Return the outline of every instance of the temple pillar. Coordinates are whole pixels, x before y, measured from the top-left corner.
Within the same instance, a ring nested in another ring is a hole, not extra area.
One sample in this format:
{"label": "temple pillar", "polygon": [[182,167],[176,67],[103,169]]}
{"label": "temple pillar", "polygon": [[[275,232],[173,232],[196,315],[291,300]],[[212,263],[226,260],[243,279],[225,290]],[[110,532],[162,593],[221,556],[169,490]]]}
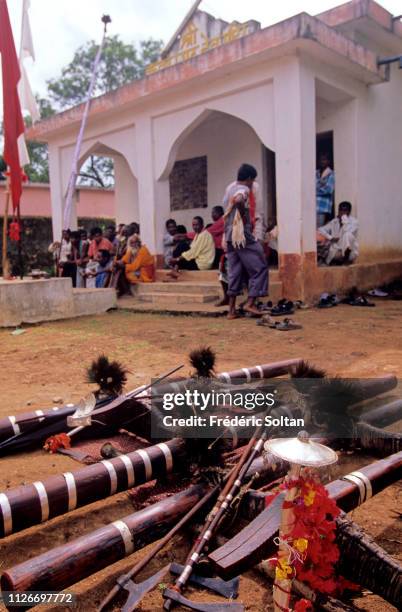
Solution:
{"label": "temple pillar", "polygon": [[283,295],[291,299],[304,299],[306,282],[316,267],[315,164],[316,131],[315,126],[315,78],[304,65],[299,57],[294,57],[283,60],[274,77],[275,137],[277,204],[277,218],[279,234],[279,272],[283,287]]}

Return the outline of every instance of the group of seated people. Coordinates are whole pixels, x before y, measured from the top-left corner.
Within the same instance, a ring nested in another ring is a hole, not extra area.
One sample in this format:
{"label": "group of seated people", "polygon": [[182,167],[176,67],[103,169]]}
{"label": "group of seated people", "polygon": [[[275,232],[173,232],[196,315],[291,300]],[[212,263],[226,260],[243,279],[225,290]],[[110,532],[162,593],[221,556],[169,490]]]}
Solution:
{"label": "group of seated people", "polygon": [[[98,227],[92,228],[89,238],[85,229],[63,231],[61,242],[53,242],[48,249],[55,257],[58,276],[71,278],[73,287],[82,288],[97,288],[112,287],[117,288],[120,294],[129,292],[129,285],[141,282],[153,282],[155,278],[155,261],[148,249],[141,241],[139,224],[134,222],[126,225],[120,224],[117,228],[110,224],[105,231]],[[173,219],[166,220],[166,230],[163,240],[165,268],[170,270],[169,274],[174,278],[178,277],[179,270],[198,270],[221,269],[224,265],[223,237],[224,233],[224,211],[222,206],[213,206],[211,214],[212,222],[205,227],[203,217],[195,216],[192,222],[192,233]],[[352,207],[350,202],[343,201],[339,204],[337,216],[317,229],[317,250],[319,263],[329,265],[344,265],[354,262],[358,255],[358,220],[351,215]],[[270,254],[268,260],[277,252],[278,231],[276,223],[272,223],[264,241]]]}
{"label": "group of seated people", "polygon": [[73,287],[82,288],[93,288],[116,287],[121,294],[128,291],[129,285],[139,282],[152,282],[155,278],[155,271],[154,258],[149,252],[146,246],[141,243],[138,223],[125,224],[120,224],[116,230],[114,225],[108,226],[105,231],[98,227],[91,229],[89,239],[86,229],[80,229],[76,231],[63,230],[61,242],[55,242],[50,245],[49,250],[55,258],[58,276],[71,278]]}
{"label": "group of seated people", "polygon": [[179,269],[200,270],[217,269],[223,254],[222,242],[224,231],[224,211],[222,206],[213,206],[211,214],[212,222],[205,227],[203,217],[195,216],[192,221],[192,232],[187,232],[185,226],[177,224],[173,218],[166,221],[166,231],[163,241],[165,267],[171,269],[171,273],[174,277]]}

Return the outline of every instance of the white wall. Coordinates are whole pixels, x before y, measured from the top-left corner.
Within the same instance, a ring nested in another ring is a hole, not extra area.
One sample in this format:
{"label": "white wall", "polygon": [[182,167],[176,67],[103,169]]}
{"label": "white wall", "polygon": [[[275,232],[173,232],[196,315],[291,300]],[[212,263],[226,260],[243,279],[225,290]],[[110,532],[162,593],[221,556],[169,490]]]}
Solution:
{"label": "white wall", "polygon": [[300,255],[309,252],[314,252],[316,247],[315,234],[315,89],[314,73],[297,57],[284,58],[274,78],[275,106],[276,175],[278,235],[279,253]]}
{"label": "white wall", "polygon": [[361,253],[365,257],[401,255],[402,251],[402,72],[395,64],[391,73],[390,82],[367,88],[366,94],[358,99],[357,126],[357,203],[359,211]]}
{"label": "white wall", "polygon": [[256,134],[247,124],[240,120],[221,113],[217,113],[210,116],[189,135],[179,148],[177,158],[179,160],[188,159],[200,156],[207,156],[208,180],[208,208],[199,208],[180,211],[171,211],[171,215],[179,223],[186,225],[190,230],[192,218],[196,215],[201,215],[206,223],[211,221],[211,209],[214,205],[221,204],[226,186],[235,179],[239,166],[244,162],[254,165],[258,173],[258,180],[261,186],[262,193],[266,193],[263,185],[262,150],[262,145]]}
{"label": "white wall", "polygon": [[130,223],[134,221],[139,222],[138,181],[133,175],[124,156],[116,155],[114,158],[115,188],[115,209],[116,223]]}
{"label": "white wall", "polygon": [[402,254],[402,88],[402,72],[395,64],[392,68],[390,81],[374,85],[364,86],[356,81],[352,82],[340,71],[332,71],[324,65],[311,61],[317,79],[345,92],[352,100],[323,106],[319,100],[317,112],[317,131],[334,130],[334,149],[336,177],[336,202],[343,200],[350,200],[360,223],[360,254],[359,261],[382,259]]}

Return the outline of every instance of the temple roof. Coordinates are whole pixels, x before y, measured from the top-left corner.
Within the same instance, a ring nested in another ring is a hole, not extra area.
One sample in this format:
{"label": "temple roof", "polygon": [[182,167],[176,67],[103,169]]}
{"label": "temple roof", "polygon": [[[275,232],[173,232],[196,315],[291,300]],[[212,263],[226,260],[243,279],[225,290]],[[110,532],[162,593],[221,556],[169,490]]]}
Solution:
{"label": "temple roof", "polygon": [[[353,40],[347,31],[351,24],[358,24],[363,21],[365,26],[376,27],[381,35],[390,37],[391,43],[402,39],[402,23],[392,18],[391,14],[373,0],[352,0],[352,1],[325,12],[315,17],[302,13],[266,28],[253,30],[251,34],[239,37],[186,60],[160,69],[140,79],[93,99],[90,114],[91,119],[130,107],[135,107],[172,89],[186,87],[195,79],[219,78],[231,63],[233,68],[249,65],[255,61],[273,59],[282,55],[304,49],[311,53],[318,53],[322,61],[340,67],[357,79],[367,84],[381,83],[385,78],[383,68],[379,69],[377,65],[378,56],[374,51]],[[27,131],[27,139],[45,142],[53,139],[58,133],[68,131],[81,121],[84,104],[81,104],[37,123]],[[341,30],[345,28],[346,34]]]}

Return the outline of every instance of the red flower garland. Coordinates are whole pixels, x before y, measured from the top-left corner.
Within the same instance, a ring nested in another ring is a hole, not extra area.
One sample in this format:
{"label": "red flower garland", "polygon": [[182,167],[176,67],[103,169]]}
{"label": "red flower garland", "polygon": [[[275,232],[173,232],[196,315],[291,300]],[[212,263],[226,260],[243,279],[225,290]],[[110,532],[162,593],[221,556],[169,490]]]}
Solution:
{"label": "red flower garland", "polygon": [[[282,490],[297,487],[300,492],[293,502],[284,502],[283,508],[293,510],[295,517],[294,525],[291,532],[284,535],[284,540],[297,551],[303,553],[303,561],[300,555],[292,561],[293,577],[307,584],[315,591],[330,595],[342,593],[346,589],[357,590],[358,586],[337,575],[335,565],[339,558],[340,554],[336,541],[336,525],[335,518],[341,513],[335,502],[329,498],[327,490],[311,472],[307,472],[299,478],[287,481],[280,486]],[[296,612],[303,612],[308,609],[308,600],[302,600],[295,605]],[[276,495],[267,497],[266,504],[268,506]],[[277,565],[277,560],[273,560],[273,564]]]}
{"label": "red flower garland", "polygon": [[67,449],[71,447],[71,440],[69,436],[65,433],[60,433],[62,434],[57,434],[46,439],[43,448],[51,454],[56,453],[59,448]]}
{"label": "red flower garland", "polygon": [[9,234],[10,240],[18,242],[20,239],[20,225],[18,221],[14,221],[10,223],[9,228]]}

